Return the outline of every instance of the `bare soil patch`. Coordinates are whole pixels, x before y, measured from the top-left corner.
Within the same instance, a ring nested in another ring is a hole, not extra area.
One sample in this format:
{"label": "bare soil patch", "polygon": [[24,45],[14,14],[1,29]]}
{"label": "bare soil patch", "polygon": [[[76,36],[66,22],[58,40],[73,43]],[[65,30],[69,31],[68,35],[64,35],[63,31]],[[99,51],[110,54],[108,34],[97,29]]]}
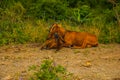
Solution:
{"label": "bare soil patch", "polygon": [[50,50],[40,50],[40,45],[38,44],[28,44],[24,45],[12,45],[1,47],[0,48],[0,80],[28,80],[31,74],[28,69],[29,69],[30,66],[35,65],[40,65],[43,60],[49,58],[54,60],[56,64],[59,64],[65,67],[68,71],[69,72],[73,73],[77,78],[74,80],[120,80],[120,44],[110,44],[104,45],[106,44],[100,44],[99,47],[88,48],[84,49],[77,49],[63,48],[59,51],[57,52],[56,53],[54,49]]}

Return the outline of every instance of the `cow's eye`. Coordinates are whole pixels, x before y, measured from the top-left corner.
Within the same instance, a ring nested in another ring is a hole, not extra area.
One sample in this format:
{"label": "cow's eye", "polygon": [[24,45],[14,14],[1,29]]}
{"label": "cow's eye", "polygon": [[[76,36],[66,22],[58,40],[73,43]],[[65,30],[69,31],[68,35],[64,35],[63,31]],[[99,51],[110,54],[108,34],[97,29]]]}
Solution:
{"label": "cow's eye", "polygon": [[54,37],[57,38],[59,37],[57,33],[54,33]]}

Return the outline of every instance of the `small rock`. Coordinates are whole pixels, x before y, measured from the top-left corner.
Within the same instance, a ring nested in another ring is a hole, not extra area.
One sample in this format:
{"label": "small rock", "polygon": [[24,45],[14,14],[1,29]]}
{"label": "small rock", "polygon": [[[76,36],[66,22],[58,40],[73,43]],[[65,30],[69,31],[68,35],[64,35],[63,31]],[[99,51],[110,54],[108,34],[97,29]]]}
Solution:
{"label": "small rock", "polygon": [[84,64],[82,65],[85,67],[91,67],[92,66],[91,62],[87,61],[89,62],[87,62]]}

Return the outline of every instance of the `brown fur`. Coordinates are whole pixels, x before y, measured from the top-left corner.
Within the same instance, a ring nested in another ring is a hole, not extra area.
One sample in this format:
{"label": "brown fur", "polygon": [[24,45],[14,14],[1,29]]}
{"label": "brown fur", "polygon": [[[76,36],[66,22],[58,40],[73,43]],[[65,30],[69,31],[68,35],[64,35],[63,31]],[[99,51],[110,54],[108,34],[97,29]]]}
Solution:
{"label": "brown fur", "polygon": [[72,45],[72,48],[85,48],[89,46],[90,47],[94,47],[98,46],[98,42],[97,37],[93,34],[92,34],[85,32],[78,32],[65,30],[65,29],[60,26],[62,25],[54,24],[53,24],[50,30],[50,34],[49,34],[48,38],[50,38],[55,34],[53,33],[57,33],[60,37],[61,40],[64,40],[65,43],[61,45],[63,46],[66,47],[71,47]]}
{"label": "brown fur", "polygon": [[58,38],[60,37],[56,38],[54,37],[56,36],[52,36],[52,38],[47,39],[40,48],[41,49],[45,48],[48,49],[55,49],[59,50],[61,48],[61,44],[65,43],[63,41]]}
{"label": "brown fur", "polygon": [[48,49],[56,48],[57,46],[55,39],[49,39],[51,40],[46,40],[42,45],[40,48],[41,49],[45,48]]}

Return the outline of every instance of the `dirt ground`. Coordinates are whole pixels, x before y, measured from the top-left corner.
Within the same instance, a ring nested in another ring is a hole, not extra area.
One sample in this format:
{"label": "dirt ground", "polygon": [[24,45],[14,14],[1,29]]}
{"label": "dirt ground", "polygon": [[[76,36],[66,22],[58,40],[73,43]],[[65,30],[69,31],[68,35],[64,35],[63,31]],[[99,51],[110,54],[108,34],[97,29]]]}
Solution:
{"label": "dirt ground", "polygon": [[84,49],[77,49],[63,48],[59,51],[57,52],[56,53],[54,49],[50,50],[40,50],[40,45],[38,44],[28,44],[24,45],[16,45],[18,46],[12,45],[1,47],[0,48],[0,80],[28,80],[31,74],[30,74],[29,70],[28,70],[30,66],[35,65],[40,65],[43,60],[47,58],[53,59],[57,65],[58,64],[59,64],[65,67],[68,71],[69,72],[73,73],[73,74],[78,77],[73,80],[120,80],[120,44],[110,44],[104,45],[106,44],[100,44],[99,47],[88,48]]}

